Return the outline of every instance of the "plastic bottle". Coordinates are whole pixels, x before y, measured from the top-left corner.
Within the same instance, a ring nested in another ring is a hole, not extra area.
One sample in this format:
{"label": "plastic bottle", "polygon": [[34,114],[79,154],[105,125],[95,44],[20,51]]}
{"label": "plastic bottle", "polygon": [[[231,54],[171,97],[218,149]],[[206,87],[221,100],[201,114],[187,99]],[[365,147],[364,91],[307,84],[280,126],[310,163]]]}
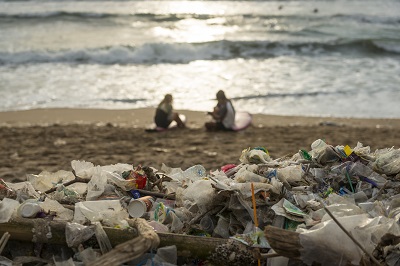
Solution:
{"label": "plastic bottle", "polygon": [[206,176],[206,169],[201,165],[195,165],[185,170],[183,173],[184,176],[190,179],[195,178],[193,179],[201,178]]}
{"label": "plastic bottle", "polygon": [[299,149],[299,153],[303,159],[311,161],[312,159],[311,155],[305,150],[301,149],[300,151]]}
{"label": "plastic bottle", "polygon": [[20,206],[18,211],[20,216],[26,218],[32,218],[36,217],[37,214],[43,210],[37,202],[28,200],[22,204]]}

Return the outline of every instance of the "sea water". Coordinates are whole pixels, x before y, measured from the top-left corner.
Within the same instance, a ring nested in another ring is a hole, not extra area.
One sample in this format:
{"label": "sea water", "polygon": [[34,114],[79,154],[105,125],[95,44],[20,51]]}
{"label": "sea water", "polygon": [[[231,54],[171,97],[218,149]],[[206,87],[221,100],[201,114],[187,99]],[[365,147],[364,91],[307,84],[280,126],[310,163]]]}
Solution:
{"label": "sea water", "polygon": [[174,108],[179,109],[210,111],[215,104],[215,93],[221,89],[232,99],[236,109],[263,114],[350,117],[400,117],[400,0],[266,1],[49,1],[33,0],[29,1],[0,1],[0,111],[61,107],[83,108],[130,109],[156,106],[166,93],[174,95]]}

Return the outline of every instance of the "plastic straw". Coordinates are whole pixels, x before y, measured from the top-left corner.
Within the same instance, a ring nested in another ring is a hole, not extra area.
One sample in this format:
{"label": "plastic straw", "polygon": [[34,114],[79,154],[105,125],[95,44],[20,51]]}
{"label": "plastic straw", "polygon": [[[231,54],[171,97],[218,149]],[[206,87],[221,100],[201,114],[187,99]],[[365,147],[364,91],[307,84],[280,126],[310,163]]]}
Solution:
{"label": "plastic straw", "polygon": [[252,182],[251,184],[252,200],[253,209],[254,221],[256,227],[258,227],[258,220],[256,210],[256,204],[255,200],[254,187]]}
{"label": "plastic straw", "polygon": [[[256,209],[256,203],[255,199],[254,186],[252,182],[251,184],[252,200],[253,209],[254,221],[256,227],[258,227],[258,221]],[[258,266],[262,265],[261,264],[261,262],[259,258],[258,260]]]}
{"label": "plastic straw", "polygon": [[351,189],[351,191],[354,193],[355,192],[353,187],[352,184],[351,179],[349,174],[349,170],[350,164],[347,164],[346,169],[345,168],[346,172],[345,174],[349,182]]}

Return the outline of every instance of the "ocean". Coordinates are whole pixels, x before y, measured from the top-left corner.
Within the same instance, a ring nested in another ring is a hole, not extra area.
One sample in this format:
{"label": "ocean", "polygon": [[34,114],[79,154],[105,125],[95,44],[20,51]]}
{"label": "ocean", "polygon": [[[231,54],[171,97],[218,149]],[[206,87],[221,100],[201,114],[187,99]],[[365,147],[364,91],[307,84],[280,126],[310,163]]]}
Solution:
{"label": "ocean", "polygon": [[77,1],[30,1],[2,0],[0,4],[0,111],[25,110],[40,108],[84,108],[129,109],[157,106],[167,92],[173,94],[175,109],[210,111],[216,102],[215,95],[218,90],[224,90],[227,96],[232,99],[236,109],[256,114],[375,118],[400,118],[400,0],[258,1]]}

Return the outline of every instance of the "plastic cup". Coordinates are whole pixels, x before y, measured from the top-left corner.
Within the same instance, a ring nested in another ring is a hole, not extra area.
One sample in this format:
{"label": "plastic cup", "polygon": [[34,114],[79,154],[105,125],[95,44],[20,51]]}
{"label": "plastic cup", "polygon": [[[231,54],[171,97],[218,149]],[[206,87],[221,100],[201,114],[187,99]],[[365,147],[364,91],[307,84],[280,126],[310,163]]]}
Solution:
{"label": "plastic cup", "polygon": [[150,211],[152,208],[154,203],[154,199],[150,196],[145,196],[137,199],[132,199],[127,207],[129,215],[132,217],[138,218],[142,217],[145,213]]}

